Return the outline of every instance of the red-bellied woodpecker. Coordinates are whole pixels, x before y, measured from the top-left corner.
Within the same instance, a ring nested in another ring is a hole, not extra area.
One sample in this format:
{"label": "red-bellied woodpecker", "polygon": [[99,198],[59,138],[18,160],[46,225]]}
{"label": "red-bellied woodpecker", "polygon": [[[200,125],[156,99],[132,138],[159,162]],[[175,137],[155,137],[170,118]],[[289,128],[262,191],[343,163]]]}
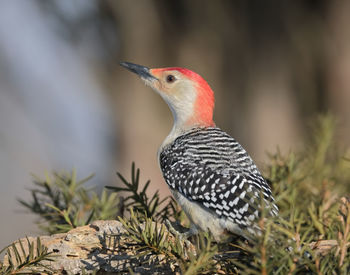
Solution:
{"label": "red-bellied woodpecker", "polygon": [[173,195],[191,221],[190,235],[196,233],[198,229],[204,231],[210,231],[217,241],[226,241],[232,233],[248,238],[259,231],[256,223],[260,216],[262,207],[268,208],[268,214],[274,216],[278,214],[278,209],[274,202],[269,186],[248,154],[238,142],[216,126],[213,121],[214,95],[212,90],[208,84],[201,76],[187,69],[178,67],[154,69],[122,61],[122,66],[139,75],[144,82],[162,96],[171,109],[174,119],[173,128],[161,146],[158,152],[160,166],[165,180]]}

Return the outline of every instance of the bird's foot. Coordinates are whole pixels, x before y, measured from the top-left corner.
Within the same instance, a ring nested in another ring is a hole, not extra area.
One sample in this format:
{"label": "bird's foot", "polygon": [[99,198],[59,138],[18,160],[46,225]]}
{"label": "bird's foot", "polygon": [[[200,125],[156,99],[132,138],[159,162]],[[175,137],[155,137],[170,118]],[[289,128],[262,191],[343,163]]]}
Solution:
{"label": "bird's foot", "polygon": [[[190,247],[191,242],[187,239],[190,237],[198,233],[197,229],[194,227],[192,227],[185,232],[182,233],[175,229],[173,225],[169,220],[165,220],[165,222],[169,232],[171,233],[181,241],[182,241],[187,245],[185,246]],[[178,225],[177,223],[177,227],[180,227],[179,223]]]}

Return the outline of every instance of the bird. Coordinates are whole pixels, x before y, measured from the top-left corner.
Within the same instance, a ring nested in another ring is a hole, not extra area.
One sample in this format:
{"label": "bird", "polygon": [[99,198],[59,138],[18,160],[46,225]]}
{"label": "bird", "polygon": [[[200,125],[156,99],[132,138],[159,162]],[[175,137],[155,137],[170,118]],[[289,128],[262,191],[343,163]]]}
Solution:
{"label": "bird", "polygon": [[172,129],[158,150],[159,165],[165,180],[173,196],[187,216],[190,222],[190,228],[185,234],[186,238],[198,233],[199,231],[210,232],[216,242],[227,242],[238,236],[250,240],[261,232],[258,222],[266,211],[267,216],[278,216],[278,210],[270,187],[247,152],[237,141],[224,131],[217,127],[213,120],[214,100],[214,93],[208,83],[198,74],[188,69],[179,67],[155,68],[151,69],[147,67],[128,62],[120,62],[121,66],[136,74],[150,87],[161,96],[168,105],[172,113],[174,121]]}

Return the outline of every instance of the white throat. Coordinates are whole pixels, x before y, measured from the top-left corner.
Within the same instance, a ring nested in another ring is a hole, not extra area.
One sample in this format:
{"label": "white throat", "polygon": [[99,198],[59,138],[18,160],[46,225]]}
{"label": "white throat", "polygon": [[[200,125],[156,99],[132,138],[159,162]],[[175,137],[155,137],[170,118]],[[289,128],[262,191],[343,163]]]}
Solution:
{"label": "white throat", "polygon": [[159,150],[160,151],[167,145],[174,141],[176,138],[192,128],[194,128],[190,125],[185,124],[191,119],[189,118],[193,117],[194,107],[196,96],[196,94],[192,87],[189,88],[188,85],[185,90],[185,88],[180,91],[175,95],[170,96],[158,91],[157,91],[162,97],[168,105],[172,113],[174,121],[172,129],[169,134],[163,142]]}

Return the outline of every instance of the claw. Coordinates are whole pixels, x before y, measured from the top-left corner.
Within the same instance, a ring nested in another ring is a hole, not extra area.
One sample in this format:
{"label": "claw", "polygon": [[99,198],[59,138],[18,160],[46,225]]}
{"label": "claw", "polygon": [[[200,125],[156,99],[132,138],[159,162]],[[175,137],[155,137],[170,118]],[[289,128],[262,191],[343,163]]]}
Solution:
{"label": "claw", "polygon": [[167,227],[169,232],[171,233],[176,237],[177,237],[187,245],[187,247],[190,247],[191,242],[187,239],[190,237],[198,233],[197,229],[194,227],[193,226],[187,231],[183,233],[181,233],[174,228],[172,224],[169,220],[165,220],[165,223]]}

